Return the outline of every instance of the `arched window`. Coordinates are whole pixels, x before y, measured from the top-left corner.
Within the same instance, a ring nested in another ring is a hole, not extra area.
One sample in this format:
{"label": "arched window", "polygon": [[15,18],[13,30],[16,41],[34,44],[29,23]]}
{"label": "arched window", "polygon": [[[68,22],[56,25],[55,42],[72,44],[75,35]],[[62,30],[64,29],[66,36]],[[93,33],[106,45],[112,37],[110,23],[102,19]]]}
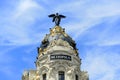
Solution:
{"label": "arched window", "polygon": [[65,80],[65,76],[63,71],[59,71],[58,73],[59,77],[59,80]]}
{"label": "arched window", "polygon": [[78,80],[78,75],[75,75],[75,80]]}
{"label": "arched window", "polygon": [[46,74],[41,75],[43,76],[43,80],[46,80]]}

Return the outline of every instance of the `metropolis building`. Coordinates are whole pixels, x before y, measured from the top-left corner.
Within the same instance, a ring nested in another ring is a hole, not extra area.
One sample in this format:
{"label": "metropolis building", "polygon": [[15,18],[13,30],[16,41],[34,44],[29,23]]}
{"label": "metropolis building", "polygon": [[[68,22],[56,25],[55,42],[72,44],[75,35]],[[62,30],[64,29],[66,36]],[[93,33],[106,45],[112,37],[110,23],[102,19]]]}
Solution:
{"label": "metropolis building", "polygon": [[65,29],[60,26],[59,27],[60,19],[66,17],[62,15],[58,15],[58,13],[55,14],[52,14],[52,16],[50,15],[49,17],[53,17],[53,23],[54,21],[56,25],[52,28],[50,28],[50,33],[45,35],[45,36],[42,42],[41,43],[40,47],[38,47],[38,53],[35,64],[36,65],[36,69],[34,70],[25,70],[22,76],[22,80],[89,80],[88,73],[85,71],[81,71],[81,59],[77,50],[75,41],[67,34],[65,33]]}

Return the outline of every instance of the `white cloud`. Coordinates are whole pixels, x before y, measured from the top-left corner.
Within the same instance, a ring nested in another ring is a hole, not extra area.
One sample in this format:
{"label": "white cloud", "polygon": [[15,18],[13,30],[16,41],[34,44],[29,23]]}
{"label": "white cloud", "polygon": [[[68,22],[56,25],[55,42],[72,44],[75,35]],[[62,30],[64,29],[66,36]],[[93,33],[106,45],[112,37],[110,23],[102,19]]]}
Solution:
{"label": "white cloud", "polygon": [[[34,35],[35,34],[30,33],[34,30],[31,27],[31,26],[34,22],[40,18],[42,19],[43,17],[44,16],[39,14],[42,12],[43,14],[45,11],[45,9],[39,4],[32,0],[21,0],[15,4],[14,3],[12,4],[16,6],[15,7],[14,9],[9,8],[13,11],[10,12],[10,15],[4,18],[3,19],[1,23],[0,21],[0,25],[2,25],[2,27],[0,31],[0,38],[1,36],[0,44],[3,45],[14,45],[18,44],[16,45],[29,44],[34,44],[31,42],[34,42],[32,41],[36,39],[30,37]],[[36,36],[35,38],[37,38]]]}
{"label": "white cloud", "polygon": [[[33,20],[35,16],[36,15],[31,15],[31,14],[35,12],[31,12],[37,10],[45,11],[43,10],[45,9],[41,6],[39,6],[41,5],[32,0],[21,0],[19,4],[16,8],[15,13],[13,16],[13,18],[16,18],[14,19],[19,18],[22,16],[25,16],[23,17],[27,16],[26,13],[32,16],[27,17],[27,18],[31,19],[29,18],[32,17]],[[28,12],[29,12],[30,13],[28,13]]]}
{"label": "white cloud", "polygon": [[[86,0],[84,1],[76,1],[66,4],[66,3],[61,5],[57,7],[58,8],[54,10],[58,11],[57,10],[60,12],[63,12],[67,14],[71,14],[73,16],[68,16],[68,18],[72,17],[73,18],[74,16],[74,19],[78,19],[77,24],[76,22],[71,20],[71,23],[68,23],[67,26],[69,27],[68,30],[72,31],[78,34],[76,34],[76,38],[79,37],[80,33],[81,35],[81,31],[84,32],[84,31],[89,29],[90,28],[91,28],[96,25],[103,22],[105,18],[111,17],[111,21],[112,19],[111,15],[112,16],[116,16],[116,17],[120,16],[119,13],[120,15],[120,10],[119,8],[120,6],[118,2],[116,1],[97,1],[99,2]],[[72,30],[76,30],[74,31]],[[77,30],[77,32],[76,31]]]}
{"label": "white cloud", "polygon": [[[115,80],[116,78],[116,74],[118,71],[119,69],[120,71],[120,64],[119,66],[120,62],[120,58],[118,57],[120,57],[119,53],[113,52],[107,51],[109,50],[101,49],[100,50],[96,48],[92,50],[89,49],[87,52],[87,55],[83,61],[82,60],[83,65],[82,63],[82,69],[88,70],[89,76],[90,76],[90,80]],[[119,73],[118,75],[120,75]]]}

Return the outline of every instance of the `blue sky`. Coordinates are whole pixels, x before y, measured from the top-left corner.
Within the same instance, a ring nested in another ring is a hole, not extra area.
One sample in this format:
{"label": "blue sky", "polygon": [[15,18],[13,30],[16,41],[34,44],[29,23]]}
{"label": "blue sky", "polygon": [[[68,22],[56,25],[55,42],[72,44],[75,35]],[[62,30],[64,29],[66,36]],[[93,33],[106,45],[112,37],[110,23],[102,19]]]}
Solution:
{"label": "blue sky", "polygon": [[35,69],[34,61],[35,61],[37,54],[37,49],[40,45],[41,40],[44,38],[45,34],[49,33],[49,28],[53,27],[54,25],[48,17],[47,17],[49,14],[58,12],[67,16],[67,18],[63,20],[62,19],[61,26],[66,29],[66,33],[67,33],[75,40],[77,44],[77,48],[79,49],[79,55],[82,59],[82,63],[81,68],[83,70],[87,70],[89,74],[90,80],[120,80],[120,0],[59,0],[61,1],[55,0],[0,0],[0,72],[1,80],[20,80],[22,75],[22,71],[29,69]]}

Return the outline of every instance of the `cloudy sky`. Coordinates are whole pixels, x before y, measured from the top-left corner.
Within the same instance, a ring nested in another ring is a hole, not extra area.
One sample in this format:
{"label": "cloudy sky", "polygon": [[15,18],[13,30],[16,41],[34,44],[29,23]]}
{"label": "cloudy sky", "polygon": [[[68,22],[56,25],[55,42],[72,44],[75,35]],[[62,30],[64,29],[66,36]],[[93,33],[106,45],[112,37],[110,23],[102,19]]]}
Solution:
{"label": "cloudy sky", "polygon": [[120,80],[120,0],[59,0],[7,0],[0,0],[0,75],[0,79],[3,80],[21,80],[21,77],[24,70],[31,69],[35,69],[34,61],[36,60],[37,52],[37,47],[39,47],[41,41],[44,37],[46,33],[49,33],[49,28],[51,28],[55,25],[52,23],[50,18],[48,18],[48,14],[59,12],[60,14],[64,14],[67,18],[63,20],[62,19],[61,26],[66,29],[66,33],[67,33],[75,40],[77,44],[77,48],[79,49],[79,55],[82,59],[82,62],[81,69],[86,71],[87,70],[89,74],[90,80]]}

